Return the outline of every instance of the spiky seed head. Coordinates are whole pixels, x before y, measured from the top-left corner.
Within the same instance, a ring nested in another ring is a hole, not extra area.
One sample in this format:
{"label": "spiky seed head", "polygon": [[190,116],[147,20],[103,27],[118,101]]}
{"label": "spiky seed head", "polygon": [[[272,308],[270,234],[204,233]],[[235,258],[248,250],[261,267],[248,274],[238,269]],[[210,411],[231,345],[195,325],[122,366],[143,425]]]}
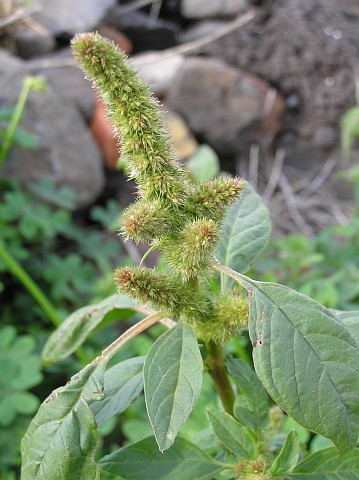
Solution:
{"label": "spiky seed head", "polygon": [[213,220],[218,221],[222,220],[226,210],[243,193],[245,185],[245,181],[236,177],[235,178],[227,177],[221,177],[216,179],[200,183],[191,190],[187,203],[189,212],[193,212],[195,215],[213,219]]}
{"label": "spiky seed head", "polygon": [[176,199],[184,196],[186,182],[184,172],[174,155],[164,128],[163,116],[160,111],[158,103],[152,96],[148,85],[136,76],[135,70],[130,67],[126,57],[113,43],[96,33],[85,33],[76,36],[72,42],[72,46],[76,60],[86,75],[93,83],[105,102],[115,133],[120,140],[121,146],[121,154],[125,157],[129,164],[132,176],[140,186],[141,195],[148,199],[158,198],[171,203],[172,197]]}
{"label": "spiky seed head", "polygon": [[175,271],[182,275],[187,280],[197,276],[206,269],[219,240],[219,227],[217,223],[210,219],[200,219],[192,221],[186,223],[181,231],[170,237],[164,239],[159,242],[159,246],[165,258]]}
{"label": "spiky seed head", "polygon": [[142,242],[151,242],[155,239],[164,235],[171,229],[172,217],[166,206],[162,206],[160,202],[154,200],[150,202],[145,200],[140,200],[135,203],[125,210],[122,217],[122,232],[127,238],[132,240],[137,243]]}
{"label": "spiky seed head", "polygon": [[199,289],[193,289],[189,284],[183,283],[179,277],[174,275],[161,272],[156,269],[149,269],[137,267],[124,267],[115,270],[115,279],[119,292],[125,293],[134,299],[148,305],[152,308],[163,311],[168,315],[177,319],[193,323],[197,321],[203,321],[213,313],[211,303],[204,289],[204,285],[201,285]]}
{"label": "spiky seed head", "polygon": [[219,344],[224,344],[235,335],[248,325],[248,314],[249,310],[248,303],[248,299],[238,291],[229,292],[214,299],[213,304],[213,314],[204,325],[199,327],[199,335],[206,341],[213,341]]}

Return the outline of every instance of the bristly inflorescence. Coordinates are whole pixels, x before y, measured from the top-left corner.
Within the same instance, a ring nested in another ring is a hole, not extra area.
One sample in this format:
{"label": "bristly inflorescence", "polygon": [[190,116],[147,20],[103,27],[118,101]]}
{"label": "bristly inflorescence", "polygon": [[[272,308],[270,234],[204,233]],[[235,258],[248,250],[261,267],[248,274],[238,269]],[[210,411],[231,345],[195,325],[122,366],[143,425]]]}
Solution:
{"label": "bristly inflorescence", "polygon": [[113,43],[103,38],[98,34],[87,33],[76,36],[72,43],[74,54],[78,63],[103,99],[107,107],[108,115],[112,122],[115,133],[121,144],[121,154],[126,158],[131,169],[131,175],[138,183],[141,196],[147,199],[153,199],[157,198],[177,204],[181,203],[185,194],[186,186],[185,173],[176,160],[164,129],[163,120],[158,107],[158,103],[152,96],[148,85],[137,77],[135,71],[129,66],[126,55],[121,52]]}
{"label": "bristly inflorescence", "polygon": [[139,78],[129,64],[125,55],[111,42],[97,34],[87,33],[76,36],[72,43],[76,60],[105,102],[115,133],[121,144],[121,154],[126,160],[130,168],[130,176],[138,183],[138,200],[123,213],[122,232],[127,238],[137,242],[147,242],[159,249],[172,269],[172,273],[165,273],[136,267],[116,269],[115,279],[120,291],[182,320],[205,322],[210,318],[217,318],[216,308],[204,283],[199,277],[205,274],[219,240],[221,222],[227,209],[243,191],[244,182],[237,178],[226,177],[199,183],[191,182],[176,158],[170,144],[158,103],[152,96],[148,85]]}

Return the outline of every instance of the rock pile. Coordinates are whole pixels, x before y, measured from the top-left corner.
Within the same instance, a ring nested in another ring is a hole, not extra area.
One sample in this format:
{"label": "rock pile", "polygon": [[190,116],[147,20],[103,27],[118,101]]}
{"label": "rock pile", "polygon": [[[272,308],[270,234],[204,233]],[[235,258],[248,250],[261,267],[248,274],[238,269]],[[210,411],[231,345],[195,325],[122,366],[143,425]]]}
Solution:
{"label": "rock pile", "polygon": [[[0,174],[17,179],[24,184],[49,176],[59,185],[70,185],[79,195],[78,207],[92,204],[105,188],[104,164],[112,170],[117,162],[117,147],[104,116],[104,109],[74,64],[68,46],[73,35],[82,31],[95,29],[112,39],[131,56],[133,64],[151,85],[169,113],[168,126],[182,161],[192,156],[201,143],[209,144],[217,153],[226,169],[236,173],[239,165],[247,159],[252,145],[257,144],[266,151],[273,151],[279,147],[285,148],[287,163],[305,168],[324,162],[330,155],[337,154],[339,145],[339,121],[344,111],[355,103],[353,70],[359,63],[359,6],[354,0],[273,0],[269,2],[250,0],[163,0],[160,11],[156,10],[156,2],[139,10],[133,10],[130,2],[111,0],[51,0],[33,0],[30,7],[35,11],[23,21],[3,29],[6,48],[13,51],[13,56],[3,48],[0,52],[0,107],[14,105],[25,75],[40,74],[46,76],[50,89],[44,94],[31,93],[22,125],[37,135],[39,141],[36,150],[24,150],[14,147]],[[231,27],[239,16],[260,3],[253,20],[237,28]],[[204,36],[210,37],[200,48],[196,42]],[[225,30],[230,33],[222,36],[217,34]]]}

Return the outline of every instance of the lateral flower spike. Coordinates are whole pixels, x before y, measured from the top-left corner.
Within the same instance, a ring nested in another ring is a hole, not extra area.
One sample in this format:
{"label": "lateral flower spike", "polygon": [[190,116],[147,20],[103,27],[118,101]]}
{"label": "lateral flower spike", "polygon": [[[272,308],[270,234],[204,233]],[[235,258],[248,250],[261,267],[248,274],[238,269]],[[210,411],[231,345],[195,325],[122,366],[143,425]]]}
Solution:
{"label": "lateral flower spike", "polygon": [[187,223],[184,227],[182,231],[178,232],[176,236],[172,237],[167,237],[159,242],[159,246],[162,251],[167,262],[172,266],[173,270],[179,273],[187,280],[197,276],[201,271],[205,270],[219,241],[220,230],[218,225],[213,219],[199,219]]}
{"label": "lateral flower spike", "polygon": [[189,210],[193,211],[197,217],[203,217],[212,219],[216,221],[221,221],[225,214],[227,208],[241,195],[244,190],[245,185],[245,181],[236,177],[235,178],[227,177],[216,178],[216,179],[199,183],[191,192],[187,202]]}
{"label": "lateral flower spike", "polygon": [[129,163],[131,170],[131,175],[139,185],[139,191],[141,196],[146,199],[159,199],[174,206],[182,203],[186,189],[186,181],[184,171],[176,160],[165,130],[162,116],[158,103],[153,97],[147,84],[136,76],[136,71],[129,66],[127,58],[113,43],[96,33],[85,33],[76,36],[71,43],[76,60],[88,79],[92,81],[95,88],[100,94],[107,107],[108,115],[112,122],[115,134],[120,143],[121,154]]}
{"label": "lateral flower spike", "polygon": [[161,310],[167,315],[176,317],[183,320],[194,322],[205,318],[212,312],[212,308],[207,297],[202,290],[196,291],[188,284],[184,284],[179,277],[160,272],[156,269],[148,269],[140,267],[122,267],[115,270],[114,276],[119,292],[127,294],[132,298],[146,304],[155,309]]}
{"label": "lateral flower spike", "polygon": [[151,243],[154,238],[160,237],[168,233],[172,222],[171,216],[166,208],[161,206],[160,202],[153,200],[149,202],[145,200],[140,200],[135,203],[126,209],[122,217],[122,233],[128,238],[133,240],[137,243],[144,242]]}
{"label": "lateral flower spike", "polygon": [[208,339],[220,344],[224,344],[235,335],[239,333],[242,329],[247,327],[249,312],[248,300],[246,296],[235,291],[221,295],[214,303],[214,316],[209,322],[205,323],[205,327],[202,332],[202,336],[204,339]]}

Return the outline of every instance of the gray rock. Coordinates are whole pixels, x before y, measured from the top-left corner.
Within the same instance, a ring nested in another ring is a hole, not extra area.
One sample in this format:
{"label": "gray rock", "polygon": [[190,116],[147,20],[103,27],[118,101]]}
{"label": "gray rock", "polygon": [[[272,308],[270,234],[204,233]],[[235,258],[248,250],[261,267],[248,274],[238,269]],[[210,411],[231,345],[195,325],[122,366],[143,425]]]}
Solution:
{"label": "gray rock", "polygon": [[180,29],[179,25],[171,21],[160,18],[153,19],[148,15],[141,11],[135,11],[124,13],[119,6],[110,10],[103,20],[103,22],[126,34],[133,44],[133,52],[136,53],[152,50],[163,50],[177,45],[176,36]]}
{"label": "gray rock", "polygon": [[38,0],[32,0],[31,5],[42,9],[41,13],[34,16],[37,21],[42,24],[55,36],[64,33],[72,34],[90,30],[97,26],[108,10],[116,4],[116,0]]}
{"label": "gray rock", "polygon": [[177,36],[177,38],[181,43],[190,42],[204,37],[208,35],[212,35],[217,31],[223,28],[228,24],[229,20],[202,20],[180,32]]}
{"label": "gray rock", "polygon": [[25,25],[20,25],[15,28],[12,33],[16,48],[17,54],[23,59],[28,59],[46,54],[53,51],[56,45],[56,41],[45,28],[41,28],[41,33],[38,31],[28,27]]}
{"label": "gray rock", "polygon": [[170,88],[180,69],[184,61],[184,57],[181,55],[173,55],[169,56],[161,52],[146,52],[132,57],[131,64],[138,72],[143,79],[151,85],[151,91],[156,95],[160,97],[166,97]]}
{"label": "gray rock", "polygon": [[249,3],[248,0],[182,0],[181,7],[182,15],[188,18],[205,18],[221,16],[234,16],[248,7]]}
{"label": "gray rock", "polygon": [[12,55],[6,50],[2,48],[0,48],[0,80],[1,82],[1,77],[5,74],[13,74],[22,69],[24,64],[20,59]]}
{"label": "gray rock", "polygon": [[193,57],[185,60],[170,90],[168,101],[170,107],[182,115],[194,133],[203,141],[209,144],[221,154],[248,154],[249,148],[254,141],[258,142],[265,131],[267,117],[275,111],[275,117],[270,121],[271,127],[279,125],[278,117],[283,109],[283,102],[280,98],[276,99],[270,113],[264,114],[264,107],[269,88],[267,84],[258,78],[245,73],[225,64],[219,60],[211,58]]}
{"label": "gray rock", "polygon": [[70,48],[66,48],[59,51],[49,57],[34,60],[27,63],[29,71],[36,75],[43,75],[58,94],[76,104],[88,122],[91,120],[94,112],[95,104],[95,92],[91,87],[91,83],[84,78],[84,74],[75,64]]}
{"label": "gray rock", "polygon": [[[104,187],[104,177],[102,157],[95,142],[90,133],[83,117],[75,103],[61,95],[54,88],[50,88],[46,93],[40,93],[32,91],[29,96],[21,126],[37,136],[39,145],[34,149],[22,149],[18,147],[13,147],[0,172],[0,177],[5,177],[17,180],[26,189],[30,184],[45,178],[51,178],[57,186],[70,186],[78,196],[77,208],[92,204]],[[26,63],[11,62],[12,67],[0,76],[0,106],[14,105],[21,88],[23,77],[29,73]],[[0,72],[4,70],[3,59],[9,57],[0,53]]]}

